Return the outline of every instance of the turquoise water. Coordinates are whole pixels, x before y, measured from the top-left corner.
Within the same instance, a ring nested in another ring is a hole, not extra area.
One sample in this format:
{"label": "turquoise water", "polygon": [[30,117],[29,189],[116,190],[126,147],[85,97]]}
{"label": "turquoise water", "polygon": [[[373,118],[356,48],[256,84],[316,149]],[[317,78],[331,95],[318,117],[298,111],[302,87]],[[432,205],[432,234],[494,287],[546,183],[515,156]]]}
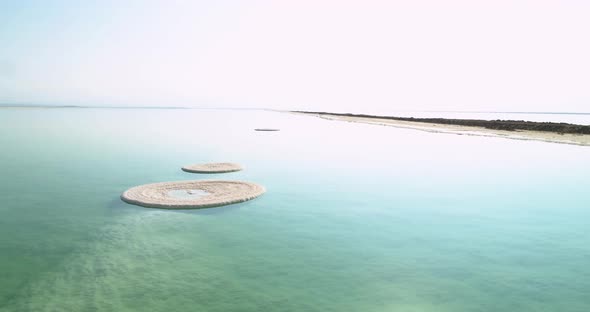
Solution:
{"label": "turquoise water", "polygon": [[[324,120],[311,117],[259,111],[201,110],[42,109],[0,109],[0,311],[542,311],[590,311],[590,147],[443,134]],[[242,163],[244,171],[219,175],[223,178],[247,180],[265,185],[269,192],[254,201],[226,207],[192,211],[167,211],[126,205],[118,197],[128,187],[146,183],[203,177],[181,171],[180,166],[203,161],[226,161]],[[254,132],[253,128],[281,128],[281,132]]]}

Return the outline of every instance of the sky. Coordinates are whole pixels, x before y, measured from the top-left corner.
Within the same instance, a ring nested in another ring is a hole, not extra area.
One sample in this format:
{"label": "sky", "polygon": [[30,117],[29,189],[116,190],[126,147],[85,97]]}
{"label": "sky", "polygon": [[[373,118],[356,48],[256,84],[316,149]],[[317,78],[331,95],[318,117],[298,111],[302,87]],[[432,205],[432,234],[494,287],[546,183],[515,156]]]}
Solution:
{"label": "sky", "polygon": [[382,1],[310,0],[286,1],[149,1],[64,1],[0,0],[0,104],[140,106],[251,107],[349,112],[371,112],[429,110],[590,112],[590,0],[543,1],[475,1],[447,0]]}

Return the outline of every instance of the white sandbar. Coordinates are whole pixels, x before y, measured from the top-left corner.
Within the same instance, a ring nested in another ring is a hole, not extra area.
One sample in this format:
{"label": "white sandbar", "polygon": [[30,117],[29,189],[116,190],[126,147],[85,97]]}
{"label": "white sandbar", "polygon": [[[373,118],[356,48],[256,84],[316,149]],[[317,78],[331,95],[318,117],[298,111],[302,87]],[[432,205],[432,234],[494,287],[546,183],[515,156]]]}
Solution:
{"label": "white sandbar", "polygon": [[357,123],[362,123],[410,129],[428,132],[475,136],[492,137],[519,140],[528,140],[575,145],[586,146],[590,146],[590,135],[584,134],[563,134],[540,131],[520,130],[512,131],[488,129],[483,127],[427,123],[415,121],[405,121],[377,118],[372,118],[349,116],[337,116],[318,113],[294,113],[301,114],[310,115],[329,120],[343,121]]}
{"label": "white sandbar", "polygon": [[[182,181],[155,183],[137,186],[126,191],[121,195],[121,199],[127,203],[152,208],[181,209],[193,209],[215,207],[248,201],[262,195],[265,191],[264,187],[255,183],[239,181],[215,180],[198,180],[196,181]],[[188,195],[186,196],[178,196],[184,192]],[[194,194],[199,196],[192,196]]]}
{"label": "white sandbar", "polygon": [[242,168],[239,164],[233,163],[206,163],[204,164],[195,164],[182,167],[182,171],[193,173],[222,173],[233,172],[242,170]]}

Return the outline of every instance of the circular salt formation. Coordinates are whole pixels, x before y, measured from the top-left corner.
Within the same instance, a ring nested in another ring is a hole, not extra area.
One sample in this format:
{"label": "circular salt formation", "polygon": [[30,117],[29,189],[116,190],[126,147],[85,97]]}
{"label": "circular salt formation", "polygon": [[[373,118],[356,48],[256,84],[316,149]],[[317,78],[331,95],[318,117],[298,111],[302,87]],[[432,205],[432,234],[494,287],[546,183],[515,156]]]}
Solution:
{"label": "circular salt formation", "polygon": [[126,191],[121,195],[121,199],[127,203],[152,208],[183,209],[191,209],[215,207],[248,201],[262,195],[265,191],[264,187],[254,183],[238,181],[212,180],[200,180],[196,181],[186,181],[166,182],[142,185],[134,187]]}
{"label": "circular salt formation", "polygon": [[239,164],[233,163],[208,163],[204,164],[198,164],[190,165],[182,167],[183,171],[194,173],[222,173],[233,172],[242,170],[242,168]]}

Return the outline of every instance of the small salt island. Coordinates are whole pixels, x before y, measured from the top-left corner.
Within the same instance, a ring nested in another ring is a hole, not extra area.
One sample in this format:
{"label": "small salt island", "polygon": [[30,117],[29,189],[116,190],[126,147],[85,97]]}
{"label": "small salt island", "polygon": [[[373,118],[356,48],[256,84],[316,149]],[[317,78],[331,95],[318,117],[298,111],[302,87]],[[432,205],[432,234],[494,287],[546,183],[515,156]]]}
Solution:
{"label": "small salt island", "polygon": [[121,195],[121,199],[127,203],[149,208],[180,209],[193,209],[208,208],[228,205],[247,201],[255,198],[265,193],[266,189],[262,186],[251,182],[219,180],[199,180],[197,181],[185,181],[165,182],[141,185],[132,188],[126,191]]}
{"label": "small salt island", "polygon": [[193,173],[206,173],[204,174],[222,173],[235,172],[243,169],[239,164],[226,162],[224,163],[215,163],[197,164],[189,165],[182,167],[182,171]]}

